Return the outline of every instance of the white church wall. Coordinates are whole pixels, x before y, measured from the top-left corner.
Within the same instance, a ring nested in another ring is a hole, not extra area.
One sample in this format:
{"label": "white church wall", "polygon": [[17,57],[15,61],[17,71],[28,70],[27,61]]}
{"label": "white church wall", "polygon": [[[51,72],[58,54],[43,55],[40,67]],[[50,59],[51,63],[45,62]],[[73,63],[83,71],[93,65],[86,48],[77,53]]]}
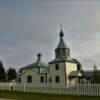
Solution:
{"label": "white church wall", "polygon": [[[66,85],[65,72],[66,72],[65,69],[65,63],[56,63],[54,64],[50,64],[50,70],[49,77],[51,78],[51,82],[48,82],[48,85],[51,87],[65,87]],[[60,79],[59,83],[56,83],[55,78],[57,76],[61,77],[60,78]],[[59,70],[56,70],[55,67],[56,64],[60,65],[59,66]]]}
{"label": "white church wall", "polygon": [[[27,84],[31,85],[35,87],[40,87],[41,86],[42,87],[46,85],[46,75],[42,74],[39,74],[33,70],[32,69],[28,69],[24,74],[20,76],[21,78],[21,82],[18,84]],[[29,83],[27,82],[27,78],[28,76],[32,76],[32,83]],[[44,78],[44,83],[41,83],[40,81],[40,77],[43,76]]]}
{"label": "white church wall", "polygon": [[[68,62],[66,62],[66,72],[67,80],[67,84],[69,84],[69,76],[70,72],[75,71],[77,71],[77,64]],[[74,78],[73,81],[75,82]]]}

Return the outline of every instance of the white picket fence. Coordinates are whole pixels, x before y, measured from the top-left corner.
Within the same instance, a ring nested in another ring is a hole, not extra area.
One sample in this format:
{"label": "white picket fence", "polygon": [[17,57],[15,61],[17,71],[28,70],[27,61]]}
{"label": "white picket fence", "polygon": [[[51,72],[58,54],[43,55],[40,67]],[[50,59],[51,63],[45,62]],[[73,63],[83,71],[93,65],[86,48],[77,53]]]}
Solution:
{"label": "white picket fence", "polygon": [[78,95],[93,96],[100,96],[100,84],[84,84],[70,85],[65,86],[67,87],[61,88],[52,88],[47,86],[45,87],[34,87],[31,85],[26,84],[22,85],[14,83],[0,83],[0,90],[16,91],[28,92],[39,93],[44,93],[57,94],[61,94],[72,95],[76,95],[80,96]]}
{"label": "white picket fence", "polygon": [[64,88],[58,88],[44,87],[34,87],[30,85],[26,84],[22,85],[24,86],[18,85],[17,85],[15,90],[18,91],[30,92],[39,93],[45,93],[56,94],[60,94],[75,95],[79,95],[94,96],[100,96],[100,84],[79,84],[72,86],[74,85],[69,85]]}
{"label": "white picket fence", "polygon": [[0,90],[2,91],[6,90],[11,91],[11,87],[15,87],[16,85],[16,83],[14,82],[0,82]]}

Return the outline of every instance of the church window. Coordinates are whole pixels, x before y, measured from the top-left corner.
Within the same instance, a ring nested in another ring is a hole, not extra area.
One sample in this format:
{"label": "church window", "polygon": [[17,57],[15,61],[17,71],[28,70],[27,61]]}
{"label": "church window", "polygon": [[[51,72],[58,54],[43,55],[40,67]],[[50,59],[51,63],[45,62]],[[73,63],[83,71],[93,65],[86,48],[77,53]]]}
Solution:
{"label": "church window", "polygon": [[67,53],[65,49],[63,52],[64,52],[64,57],[67,57]]}
{"label": "church window", "polygon": [[70,56],[70,52],[71,51],[67,50],[67,56]]}
{"label": "church window", "polygon": [[58,83],[60,82],[60,77],[59,76],[55,76],[55,82]]}
{"label": "church window", "polygon": [[32,83],[32,76],[30,75],[28,76],[27,77],[27,83]]}
{"label": "church window", "polygon": [[18,83],[21,83],[21,77],[18,77]]}
{"label": "church window", "polygon": [[59,70],[59,65],[57,63],[55,66],[55,70]]}
{"label": "church window", "polygon": [[43,83],[44,83],[44,76],[41,76],[40,78],[40,82]]}

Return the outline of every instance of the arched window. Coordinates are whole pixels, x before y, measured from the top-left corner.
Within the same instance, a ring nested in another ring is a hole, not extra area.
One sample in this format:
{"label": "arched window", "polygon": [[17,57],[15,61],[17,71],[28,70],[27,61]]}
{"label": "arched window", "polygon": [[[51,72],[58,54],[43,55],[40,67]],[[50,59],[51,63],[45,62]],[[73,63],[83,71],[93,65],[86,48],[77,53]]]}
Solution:
{"label": "arched window", "polygon": [[44,76],[40,76],[40,82],[43,83],[44,83]]}
{"label": "arched window", "polygon": [[55,64],[55,70],[59,70],[59,64]]}
{"label": "arched window", "polygon": [[27,83],[32,83],[32,76],[30,75],[28,76],[27,77]]}
{"label": "arched window", "polygon": [[59,76],[55,76],[55,82],[58,83],[60,82],[60,77]]}

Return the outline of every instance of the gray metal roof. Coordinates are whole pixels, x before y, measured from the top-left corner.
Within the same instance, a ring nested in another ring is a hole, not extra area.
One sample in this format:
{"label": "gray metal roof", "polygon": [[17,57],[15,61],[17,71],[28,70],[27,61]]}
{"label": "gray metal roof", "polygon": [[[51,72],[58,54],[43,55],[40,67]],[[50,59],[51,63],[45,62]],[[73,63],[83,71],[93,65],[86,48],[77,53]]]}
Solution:
{"label": "gray metal roof", "polygon": [[81,72],[79,71],[72,71],[69,75],[69,77],[73,77],[82,76]]}
{"label": "gray metal roof", "polygon": [[63,38],[64,36],[64,34],[61,28],[60,35],[59,34],[60,38],[60,41],[56,49],[63,49],[61,48],[69,49],[67,45],[65,43]]}
{"label": "gray metal roof", "polygon": [[68,49],[69,49],[67,45],[65,43],[63,39],[60,39],[59,45],[58,43],[56,50],[57,49],[65,49],[63,48]]}
{"label": "gray metal roof", "polygon": [[57,63],[64,62],[76,63],[77,64],[73,59],[61,58],[55,58],[55,59],[49,62],[49,64]]}
{"label": "gray metal roof", "polygon": [[[38,69],[42,68],[43,69],[44,67],[44,70],[49,70],[48,69],[48,64],[45,63],[41,61],[40,55],[41,57],[40,53],[36,56],[38,56],[37,61],[34,63],[26,66],[20,69],[20,72],[25,69],[29,69],[40,68]],[[41,74],[41,71],[40,72]],[[45,72],[46,72],[47,71],[45,71]]]}
{"label": "gray metal roof", "polygon": [[34,63],[26,66],[22,68],[21,69],[21,70],[25,69],[38,68],[38,67],[43,68],[41,67],[45,68],[49,67],[47,66],[49,65],[42,62],[40,62],[38,63]]}

